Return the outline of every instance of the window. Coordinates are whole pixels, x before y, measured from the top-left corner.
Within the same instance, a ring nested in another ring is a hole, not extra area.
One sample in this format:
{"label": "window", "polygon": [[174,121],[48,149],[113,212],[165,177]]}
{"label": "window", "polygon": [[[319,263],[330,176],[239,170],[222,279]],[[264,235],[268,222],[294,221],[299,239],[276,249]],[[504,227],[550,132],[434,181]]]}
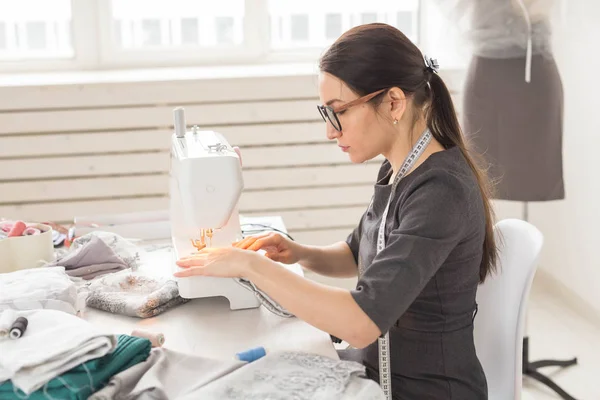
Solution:
{"label": "window", "polygon": [[270,26],[270,50],[277,52],[304,49],[313,49],[321,51],[325,47],[329,45],[345,31],[357,25],[378,22],[384,22],[402,29],[405,34],[413,41],[418,42],[418,34],[419,0],[371,0],[367,2],[342,0],[304,0],[300,1],[276,0],[268,0],[268,7]]}
{"label": "window", "polygon": [[52,59],[70,58],[74,56],[74,51],[71,39],[71,9],[69,0],[22,0],[16,1],[0,0],[0,61]]}
{"label": "window", "polygon": [[110,19],[112,27],[110,46],[128,50],[184,49],[188,48],[221,47],[238,46],[243,45],[244,0],[228,0],[216,2],[200,2],[194,0],[110,0]]}
{"label": "window", "polygon": [[430,0],[300,0],[221,0],[214,2],[191,0],[22,0],[16,1],[0,0],[0,71],[54,70],[59,69],[93,69],[239,63],[258,63],[280,61],[315,61],[322,51],[345,31],[360,24],[382,22],[396,26],[430,55],[439,58],[442,68],[460,65],[466,59],[458,54],[454,40],[447,32],[448,24]]}

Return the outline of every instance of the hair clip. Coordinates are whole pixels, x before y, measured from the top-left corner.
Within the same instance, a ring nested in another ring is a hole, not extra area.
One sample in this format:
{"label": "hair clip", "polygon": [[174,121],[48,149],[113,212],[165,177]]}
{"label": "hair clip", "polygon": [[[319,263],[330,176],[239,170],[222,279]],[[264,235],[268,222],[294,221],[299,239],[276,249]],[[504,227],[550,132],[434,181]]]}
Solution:
{"label": "hair clip", "polygon": [[433,72],[437,74],[439,71],[439,64],[437,60],[438,59],[428,58],[425,54],[424,59],[426,68]]}

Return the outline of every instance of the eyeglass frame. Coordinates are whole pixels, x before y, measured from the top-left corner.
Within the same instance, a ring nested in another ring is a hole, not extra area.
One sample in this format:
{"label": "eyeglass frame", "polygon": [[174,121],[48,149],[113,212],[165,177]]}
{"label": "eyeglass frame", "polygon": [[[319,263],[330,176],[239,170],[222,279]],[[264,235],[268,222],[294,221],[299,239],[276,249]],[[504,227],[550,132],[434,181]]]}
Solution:
{"label": "eyeglass frame", "polygon": [[[344,111],[354,106],[365,103],[369,101],[378,95],[388,90],[387,88],[385,89],[381,89],[346,103],[336,109],[330,106],[324,105],[317,105],[317,108],[321,116],[325,122],[329,121],[332,125],[336,131],[341,132],[342,130],[341,122],[339,120],[337,113]],[[339,130],[329,116],[328,109],[332,113],[339,128]]]}

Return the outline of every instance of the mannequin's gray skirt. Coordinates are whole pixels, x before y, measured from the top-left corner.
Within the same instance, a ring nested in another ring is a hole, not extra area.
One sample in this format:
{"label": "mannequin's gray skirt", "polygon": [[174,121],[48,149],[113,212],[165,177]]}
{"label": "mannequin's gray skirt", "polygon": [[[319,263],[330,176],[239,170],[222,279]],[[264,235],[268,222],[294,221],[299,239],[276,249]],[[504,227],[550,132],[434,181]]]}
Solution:
{"label": "mannequin's gray skirt", "polygon": [[565,195],[564,191],[562,150],[563,124],[563,90],[560,75],[554,60],[535,54],[532,59],[531,80],[528,84],[525,80],[525,58],[497,59],[474,57],[470,63],[464,89],[462,127],[466,137],[476,151],[482,155],[488,169],[488,176],[494,184],[494,199],[521,201],[545,201],[563,199]]}

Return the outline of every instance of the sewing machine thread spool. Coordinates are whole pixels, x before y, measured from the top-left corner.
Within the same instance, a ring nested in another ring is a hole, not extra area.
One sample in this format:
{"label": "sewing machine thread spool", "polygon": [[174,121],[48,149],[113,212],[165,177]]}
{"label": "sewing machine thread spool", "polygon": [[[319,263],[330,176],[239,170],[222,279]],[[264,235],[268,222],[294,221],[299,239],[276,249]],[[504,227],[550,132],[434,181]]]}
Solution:
{"label": "sewing machine thread spool", "polygon": [[160,347],[164,344],[165,340],[164,334],[160,333],[156,333],[144,330],[139,330],[137,329],[132,331],[131,335],[134,336],[148,339],[151,343],[152,347]]}
{"label": "sewing machine thread spool", "polygon": [[260,347],[253,348],[246,351],[242,352],[236,354],[236,358],[241,361],[252,362],[257,360],[261,358],[266,355],[266,351],[264,347],[260,346]]}
{"label": "sewing machine thread spool", "polygon": [[175,132],[177,137],[181,138],[185,137],[186,129],[185,116],[184,112],[184,108],[180,107],[174,109],[174,124]]}
{"label": "sewing machine thread spool", "polygon": [[28,325],[28,320],[24,317],[18,317],[14,323],[12,324],[9,335],[11,339],[17,339],[21,337],[25,332]]}

